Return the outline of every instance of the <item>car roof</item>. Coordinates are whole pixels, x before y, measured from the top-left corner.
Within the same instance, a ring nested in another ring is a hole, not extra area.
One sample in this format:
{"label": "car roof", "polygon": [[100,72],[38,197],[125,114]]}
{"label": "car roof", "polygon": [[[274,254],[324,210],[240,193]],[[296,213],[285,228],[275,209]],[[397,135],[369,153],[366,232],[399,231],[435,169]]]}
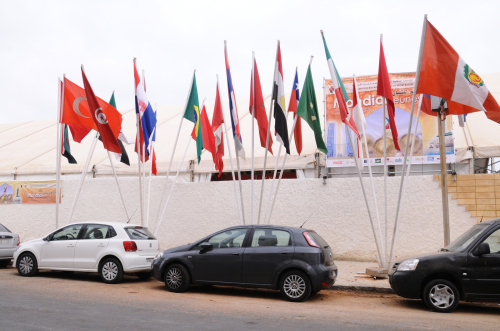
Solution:
{"label": "car roof", "polygon": [[480,222],[479,224],[485,224],[489,225],[493,224],[498,223],[500,222],[500,218],[494,218],[496,219],[492,219]]}
{"label": "car roof", "polygon": [[[88,221],[86,222],[78,222],[72,223],[69,225],[82,224],[99,224],[106,225],[123,227],[130,226],[142,226],[139,224],[135,224],[119,222],[115,222],[99,221]],[[143,226],[141,227],[148,228],[147,226]]]}
{"label": "car roof", "polygon": [[[309,230],[304,228],[296,227],[281,225],[274,225],[270,224],[270,225],[259,224],[255,224],[253,225],[242,225],[234,226],[227,228],[229,231],[229,229],[240,228],[253,228],[257,227],[262,228],[280,228],[293,230],[306,231],[315,231],[313,230]],[[224,229],[220,230],[222,231],[226,229]]]}

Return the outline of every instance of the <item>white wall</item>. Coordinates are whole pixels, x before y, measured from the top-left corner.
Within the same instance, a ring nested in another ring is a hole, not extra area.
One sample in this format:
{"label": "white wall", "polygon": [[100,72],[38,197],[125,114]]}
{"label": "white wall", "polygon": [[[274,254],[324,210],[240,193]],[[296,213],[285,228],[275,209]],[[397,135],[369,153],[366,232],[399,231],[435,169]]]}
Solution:
{"label": "white wall", "polygon": [[[337,259],[365,261],[375,261],[376,249],[358,178],[332,178],[323,183],[323,179],[282,180],[272,219],[273,224],[299,226],[312,214],[305,227],[316,230],[332,247]],[[211,182],[191,183],[177,183],[158,235],[162,249],[188,243],[223,228],[239,224],[232,182]],[[397,244],[396,255],[400,257],[421,252],[437,251],[443,244],[443,233],[440,189],[437,182],[432,181],[432,176],[412,176],[409,183],[405,207],[401,218],[400,233]],[[73,217],[74,222],[107,220],[125,222],[126,218],[114,178],[87,178]],[[21,235],[22,242],[49,234],[55,227],[55,205],[2,205],[0,222]],[[450,200],[450,219],[452,240],[477,222],[462,206],[458,206],[456,200]],[[140,224],[138,178],[119,178],[129,213],[134,213],[131,223]],[[63,183],[63,200],[60,209],[59,226],[67,224],[70,206],[77,189],[78,179],[66,179]],[[389,203],[388,212],[391,232],[397,201],[400,177],[389,177],[388,181]],[[150,228],[154,229],[164,177],[154,179],[152,185],[151,214]],[[250,199],[251,181],[243,181],[243,190],[246,220],[250,222]],[[375,181],[380,218],[383,223],[383,178],[379,177]],[[260,182],[255,182],[256,199],[254,217],[257,218],[260,189]],[[271,181],[265,181],[264,213]],[[364,178],[367,189],[370,179]],[[374,206],[372,201],[369,206],[374,212]]]}

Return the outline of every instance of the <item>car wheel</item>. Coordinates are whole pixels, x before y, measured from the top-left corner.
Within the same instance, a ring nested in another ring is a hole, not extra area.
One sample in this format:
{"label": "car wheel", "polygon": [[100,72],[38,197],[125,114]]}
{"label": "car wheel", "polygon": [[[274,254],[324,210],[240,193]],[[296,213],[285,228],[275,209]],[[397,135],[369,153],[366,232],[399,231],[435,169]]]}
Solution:
{"label": "car wheel", "polygon": [[311,285],[308,276],[304,273],[297,270],[293,270],[284,274],[280,281],[280,290],[282,295],[286,300],[294,302],[298,302],[303,301],[307,299],[311,293]]}
{"label": "car wheel", "polygon": [[182,265],[178,264],[173,264],[166,269],[164,274],[164,278],[165,284],[168,290],[172,292],[176,292],[178,293],[183,292],[187,290],[190,284],[190,277],[189,273],[186,268]]}
{"label": "car wheel", "polygon": [[144,280],[149,280],[151,277],[151,273],[149,272],[141,272],[136,274],[139,279]]}
{"label": "car wheel", "polygon": [[8,266],[11,262],[10,260],[0,260],[0,268],[4,268]]}
{"label": "car wheel", "polygon": [[99,273],[102,280],[106,283],[110,284],[114,284],[119,283],[122,279],[124,275],[123,269],[120,262],[115,258],[108,258],[101,262],[99,269]]}
{"label": "car wheel", "polygon": [[23,253],[18,259],[17,263],[17,267],[18,273],[22,276],[26,277],[30,277],[36,275],[38,272],[38,268],[36,259],[34,255],[30,253]]}
{"label": "car wheel", "polygon": [[447,313],[452,311],[458,306],[460,298],[459,292],[455,285],[451,282],[447,280],[441,279],[437,279],[431,281],[425,286],[423,294],[423,299],[426,304],[432,311],[439,312]]}

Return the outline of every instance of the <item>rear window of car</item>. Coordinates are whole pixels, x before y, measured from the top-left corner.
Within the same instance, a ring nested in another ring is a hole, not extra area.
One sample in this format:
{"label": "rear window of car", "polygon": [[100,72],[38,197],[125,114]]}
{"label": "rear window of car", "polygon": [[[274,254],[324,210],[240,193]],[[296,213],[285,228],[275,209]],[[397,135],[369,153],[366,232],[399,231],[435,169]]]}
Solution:
{"label": "rear window of car", "polygon": [[130,238],[130,239],[141,240],[154,240],[156,239],[154,235],[146,228],[140,227],[128,227],[124,229]]}
{"label": "rear window of car", "polygon": [[327,248],[329,246],[327,242],[318,234],[315,232],[311,231],[307,232],[311,235],[322,248]]}
{"label": "rear window of car", "polygon": [[4,226],[0,224],[0,232],[12,232],[9,230]]}

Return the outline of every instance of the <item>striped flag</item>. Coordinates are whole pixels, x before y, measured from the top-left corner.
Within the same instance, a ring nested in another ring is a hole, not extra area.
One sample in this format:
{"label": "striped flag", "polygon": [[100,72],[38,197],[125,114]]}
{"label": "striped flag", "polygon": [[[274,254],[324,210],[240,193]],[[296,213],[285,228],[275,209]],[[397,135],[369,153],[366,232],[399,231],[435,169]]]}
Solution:
{"label": "striped flag", "polygon": [[245,159],[245,152],[244,148],[242,144],[242,139],[240,131],[239,123],[239,119],[237,109],[236,102],[229,65],[228,61],[226,48],[225,50],[225,58],[227,81],[228,87],[229,105],[230,111],[233,136],[237,155],[243,159]]}
{"label": "striped flag", "polygon": [[219,172],[218,178],[220,177],[224,168],[224,164],[222,159],[224,155],[223,129],[224,120],[222,110],[222,108],[219,91],[217,84],[216,91],[216,97],[213,116],[212,121],[212,129],[214,133],[215,139],[215,167]]}
{"label": "striped flag", "polygon": [[[362,107],[362,103],[359,97],[359,93],[358,93],[356,77],[353,77],[353,101],[352,116],[355,123],[357,129],[364,135],[367,128],[367,124]],[[364,168],[364,164],[363,151],[360,137],[358,136],[356,140],[355,148],[353,150],[355,158],[358,164],[359,169],[361,170]]]}
{"label": "striped flag", "polygon": [[[299,103],[300,99],[299,88],[298,74],[296,69],[295,77],[291,94],[289,104],[288,112],[294,112],[294,120],[297,115],[297,107]],[[294,139],[297,151],[300,156],[302,149],[302,136],[301,123],[301,119],[302,118],[298,117],[295,125],[294,134]]]}
{"label": "striped flag", "polygon": [[276,69],[274,75],[273,97],[274,103],[274,110],[275,128],[277,141],[278,141],[284,145],[287,154],[290,154],[290,150],[288,138],[288,133],[286,115],[285,94],[284,90],[283,75],[280,46],[278,43],[278,48],[276,62]]}

